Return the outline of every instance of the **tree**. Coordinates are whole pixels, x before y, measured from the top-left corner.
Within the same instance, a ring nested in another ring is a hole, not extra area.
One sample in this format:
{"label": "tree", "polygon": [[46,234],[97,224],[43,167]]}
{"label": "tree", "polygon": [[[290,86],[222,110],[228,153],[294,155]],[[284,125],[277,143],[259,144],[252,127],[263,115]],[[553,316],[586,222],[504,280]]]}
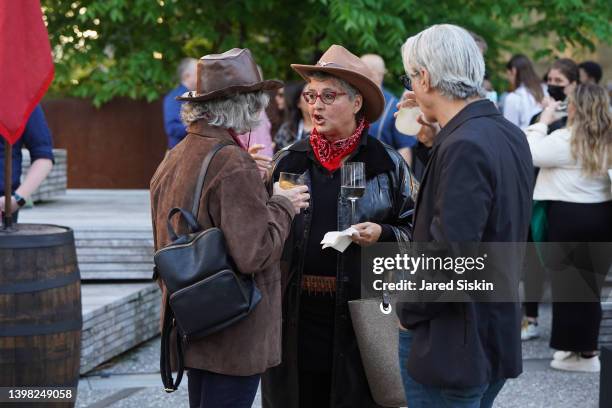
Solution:
{"label": "tree", "polygon": [[[391,76],[403,72],[399,48],[407,37],[430,25],[438,23],[455,23],[477,33],[487,40],[489,47],[486,57],[489,70],[494,72],[502,66],[503,51],[526,51],[517,48],[522,44],[530,45],[537,56],[552,56],[569,45],[592,48],[597,41],[608,41],[612,38],[611,11],[608,0],[435,0],[247,0],[41,0],[56,62],[56,77],[52,90],[57,94],[92,98],[95,104],[99,105],[117,96],[154,101],[176,83],[174,71],[179,60],[187,56],[196,57],[237,47],[249,47],[268,77],[289,78],[293,76],[288,64],[314,62],[318,54],[334,43],[342,44],[354,53],[377,52],[387,60]],[[532,40],[543,37],[551,39],[536,46]]]}

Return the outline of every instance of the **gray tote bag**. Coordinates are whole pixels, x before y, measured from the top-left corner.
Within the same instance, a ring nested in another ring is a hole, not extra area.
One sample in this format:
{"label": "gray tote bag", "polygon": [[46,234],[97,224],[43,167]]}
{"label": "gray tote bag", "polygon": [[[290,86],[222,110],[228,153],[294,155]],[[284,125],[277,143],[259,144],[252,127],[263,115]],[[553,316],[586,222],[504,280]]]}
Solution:
{"label": "gray tote bag", "polygon": [[350,312],[369,386],[375,402],[379,405],[386,407],[406,407],[407,403],[401,378],[398,354],[399,335],[398,330],[398,321],[394,312],[386,314],[382,312],[383,299],[379,298],[348,301]]}

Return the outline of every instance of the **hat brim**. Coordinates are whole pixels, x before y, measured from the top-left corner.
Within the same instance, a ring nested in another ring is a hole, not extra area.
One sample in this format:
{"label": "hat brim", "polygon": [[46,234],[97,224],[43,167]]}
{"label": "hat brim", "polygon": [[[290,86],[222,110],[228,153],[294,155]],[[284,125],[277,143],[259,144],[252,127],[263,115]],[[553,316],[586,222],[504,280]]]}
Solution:
{"label": "hat brim", "polygon": [[181,101],[203,101],[231,96],[240,93],[247,93],[251,92],[275,90],[283,87],[283,82],[276,80],[266,80],[264,81],[249,85],[242,85],[232,86],[207,93],[198,94],[194,91],[187,92],[180,96],[178,96],[174,99]]}
{"label": "hat brim", "polygon": [[325,72],[344,80],[357,89],[363,97],[364,113],[365,117],[370,123],[374,122],[380,117],[383,112],[385,104],[384,96],[379,86],[368,77],[354,71],[339,67],[311,65],[291,64],[291,68],[294,70],[307,81],[310,73],[317,72]]}

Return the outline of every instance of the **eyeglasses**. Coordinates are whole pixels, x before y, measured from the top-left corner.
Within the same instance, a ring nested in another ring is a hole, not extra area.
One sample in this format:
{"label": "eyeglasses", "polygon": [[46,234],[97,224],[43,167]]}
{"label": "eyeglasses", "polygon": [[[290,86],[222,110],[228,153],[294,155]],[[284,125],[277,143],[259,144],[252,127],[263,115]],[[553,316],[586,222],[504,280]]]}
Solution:
{"label": "eyeglasses", "polygon": [[403,75],[399,76],[399,79],[405,89],[409,91],[412,91],[411,78],[407,75]]}
{"label": "eyeglasses", "polygon": [[347,94],[342,92],[328,91],[324,91],[320,94],[316,92],[312,91],[306,91],[302,93],[303,98],[308,104],[313,105],[316,103],[317,98],[320,98],[323,103],[328,105],[332,104],[335,100],[337,96],[345,95]]}

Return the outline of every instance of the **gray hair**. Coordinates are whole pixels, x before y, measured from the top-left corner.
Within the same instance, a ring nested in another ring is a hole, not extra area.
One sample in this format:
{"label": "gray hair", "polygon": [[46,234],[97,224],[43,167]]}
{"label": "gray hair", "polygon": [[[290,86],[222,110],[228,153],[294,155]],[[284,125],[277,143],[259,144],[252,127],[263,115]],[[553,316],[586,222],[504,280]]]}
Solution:
{"label": "gray hair", "polygon": [[431,86],[443,95],[452,99],[466,99],[470,97],[484,95],[483,83],[485,68],[483,57],[475,41],[468,31],[456,25],[443,24],[432,26],[406,40],[401,49],[402,58],[405,70],[410,75],[417,75],[420,69],[424,69],[428,71],[431,81]]}
{"label": "gray hair", "polygon": [[344,80],[326,72],[320,71],[315,71],[308,74],[308,78],[322,81],[329,80],[333,80],[337,81],[341,88],[345,90],[349,99],[350,100],[354,100],[355,96],[360,94],[354,87]]}
{"label": "gray hair", "polygon": [[227,129],[232,129],[238,133],[245,133],[259,125],[261,112],[265,109],[269,101],[269,96],[261,91],[256,92],[242,93],[220,99],[213,99],[206,101],[198,102],[196,101],[183,103],[181,109],[181,119],[185,125],[189,125],[199,120],[205,120],[209,125],[216,126]]}
{"label": "gray hair", "polygon": [[180,82],[183,78],[183,77],[187,70],[191,68],[192,64],[197,64],[197,60],[193,58],[183,58],[180,62],[177,68],[176,74]]}

